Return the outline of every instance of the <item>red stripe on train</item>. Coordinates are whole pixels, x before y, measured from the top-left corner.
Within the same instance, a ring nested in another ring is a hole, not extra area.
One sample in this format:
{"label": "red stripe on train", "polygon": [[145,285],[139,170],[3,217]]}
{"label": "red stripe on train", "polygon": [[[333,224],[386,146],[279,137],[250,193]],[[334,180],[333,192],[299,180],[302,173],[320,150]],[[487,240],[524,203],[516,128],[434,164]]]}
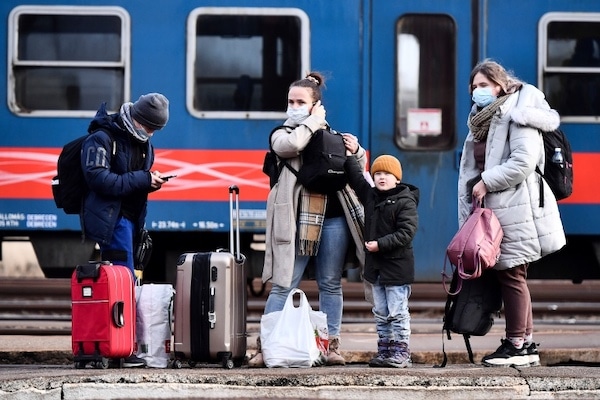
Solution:
{"label": "red stripe on train", "polygon": [[572,196],[559,202],[562,204],[600,204],[600,192],[597,187],[599,181],[598,176],[600,172],[600,153],[573,153],[573,160],[574,183]]}
{"label": "red stripe on train", "polygon": [[[151,194],[150,198],[155,200],[212,201],[222,201],[227,200],[228,193],[222,189],[232,184],[238,185],[244,194],[244,201],[266,201],[269,189],[268,178],[261,172],[265,150],[157,150],[154,169],[166,175],[174,174],[179,175],[165,184],[161,190]],[[60,149],[38,148],[0,148],[0,199],[52,199],[50,180],[56,173],[56,162]],[[567,199],[560,201],[564,204],[600,204],[600,192],[597,188],[598,180],[597,174],[600,166],[600,153],[574,153],[574,193]]]}
{"label": "red stripe on train", "polygon": [[[164,184],[162,189],[150,194],[150,198],[156,200],[201,201],[224,201],[228,199],[228,192],[222,189],[235,183],[243,192],[245,201],[265,201],[268,195],[269,187],[268,177],[261,171],[265,150],[156,150],[154,169],[165,175],[179,175]],[[52,199],[51,182],[56,173],[56,164],[60,148],[14,148],[0,148],[0,199]]]}

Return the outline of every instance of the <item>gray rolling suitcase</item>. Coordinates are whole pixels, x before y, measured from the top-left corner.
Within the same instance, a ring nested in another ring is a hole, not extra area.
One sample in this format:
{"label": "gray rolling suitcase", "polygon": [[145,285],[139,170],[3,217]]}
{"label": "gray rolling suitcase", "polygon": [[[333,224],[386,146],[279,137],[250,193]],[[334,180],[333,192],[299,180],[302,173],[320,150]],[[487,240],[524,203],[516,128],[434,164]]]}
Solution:
{"label": "gray rolling suitcase", "polygon": [[[193,367],[199,362],[215,363],[220,362],[224,368],[231,368],[242,365],[246,354],[246,322],[247,306],[245,258],[240,251],[239,224],[239,188],[232,185],[229,189],[230,205],[230,252],[225,251],[189,253],[185,253],[180,256],[177,263],[176,289],[174,313],[174,368],[180,368],[183,360]],[[234,244],[234,212],[236,217]]]}

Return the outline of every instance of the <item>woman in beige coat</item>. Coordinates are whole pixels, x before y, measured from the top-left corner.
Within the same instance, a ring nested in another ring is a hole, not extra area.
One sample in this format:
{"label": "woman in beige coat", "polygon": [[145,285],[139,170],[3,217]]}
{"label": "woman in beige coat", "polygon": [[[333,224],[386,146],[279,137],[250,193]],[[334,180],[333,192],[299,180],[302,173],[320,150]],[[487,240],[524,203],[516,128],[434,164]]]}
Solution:
{"label": "woman in beige coat", "polygon": [[[471,73],[470,90],[474,104],[468,119],[469,133],[465,141],[460,165],[458,187],[458,205],[459,225],[463,224],[470,213],[472,197],[484,202],[484,206],[493,210],[499,220],[504,232],[499,260],[494,268],[501,285],[506,324],[506,338],[495,352],[484,357],[482,361],[485,366],[515,366],[539,365],[539,355],[533,339],[533,328],[531,299],[526,280],[528,264],[558,250],[566,244],[565,236],[556,201],[549,187],[535,171],[537,165],[542,172],[546,161],[541,131],[551,131],[559,126],[560,119],[558,113],[549,106],[540,90],[514,78],[498,63],[488,60],[478,64]],[[543,190],[544,204],[540,205],[540,186]]]}
{"label": "woman in beige coat", "polygon": [[[298,286],[310,261],[314,259],[315,275],[319,291],[319,309],[327,314],[330,349],[327,365],[344,365],[345,361],[339,352],[343,298],[341,280],[344,267],[348,259],[354,259],[354,267],[361,267],[364,263],[364,250],[362,236],[364,221],[363,209],[353,191],[347,186],[342,190],[324,195],[309,192],[298,181],[294,173],[284,166],[278,181],[269,193],[267,205],[266,247],[263,274],[263,283],[271,279],[273,286],[265,305],[265,314],[281,310],[290,291]],[[309,142],[314,132],[327,126],[324,107],[321,102],[324,79],[320,73],[312,72],[305,78],[291,84],[288,94],[288,119],[283,123],[286,127],[275,131],[271,138],[271,145],[278,157],[285,160],[296,172],[300,169],[302,162],[301,152]],[[350,134],[343,134],[346,149],[357,158],[363,169],[366,163],[366,152],[359,144],[357,138]],[[250,360],[249,365],[255,368],[264,364],[259,342],[258,353]]]}

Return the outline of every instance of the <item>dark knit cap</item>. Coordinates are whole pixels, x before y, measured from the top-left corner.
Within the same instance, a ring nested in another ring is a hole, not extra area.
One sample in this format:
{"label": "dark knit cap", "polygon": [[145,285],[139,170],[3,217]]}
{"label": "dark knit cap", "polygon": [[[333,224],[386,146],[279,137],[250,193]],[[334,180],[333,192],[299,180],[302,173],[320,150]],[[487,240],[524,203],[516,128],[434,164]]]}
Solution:
{"label": "dark knit cap", "polygon": [[141,96],[136,102],[132,104],[130,111],[131,117],[143,125],[154,130],[159,130],[165,126],[169,118],[169,101],[165,96],[159,93],[150,93]]}

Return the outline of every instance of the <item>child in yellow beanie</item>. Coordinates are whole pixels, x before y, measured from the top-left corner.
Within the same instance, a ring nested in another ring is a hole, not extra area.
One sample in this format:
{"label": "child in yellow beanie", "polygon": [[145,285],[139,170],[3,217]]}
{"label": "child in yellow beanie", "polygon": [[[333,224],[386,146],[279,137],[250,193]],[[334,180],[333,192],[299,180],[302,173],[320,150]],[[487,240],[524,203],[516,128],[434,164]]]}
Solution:
{"label": "child in yellow beanie", "polygon": [[345,163],[345,168],[350,184],[364,206],[365,218],[364,236],[366,252],[364,272],[364,280],[372,285],[373,301],[373,312],[378,335],[378,354],[368,363],[372,367],[390,367],[401,368],[410,367],[412,363],[409,347],[410,331],[410,316],[408,306],[408,300],[411,293],[411,285],[414,281],[414,258],[412,242],[417,230],[418,220],[417,206],[419,199],[419,188],[402,182],[402,170],[400,162],[395,156],[383,155],[375,159],[370,170],[374,183],[374,187],[366,180],[355,157],[348,157]]}

